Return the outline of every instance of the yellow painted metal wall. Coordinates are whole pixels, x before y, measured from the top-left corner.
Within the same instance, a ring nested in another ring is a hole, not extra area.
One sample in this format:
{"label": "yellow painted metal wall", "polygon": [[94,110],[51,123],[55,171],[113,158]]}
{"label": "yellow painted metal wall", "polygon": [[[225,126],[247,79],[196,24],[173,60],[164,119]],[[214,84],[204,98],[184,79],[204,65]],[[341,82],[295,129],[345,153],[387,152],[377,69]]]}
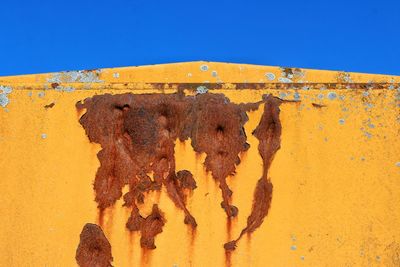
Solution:
{"label": "yellow painted metal wall", "polygon": [[[230,260],[232,266],[400,266],[400,94],[399,77],[298,69],[206,62],[187,63],[10,77],[0,77],[0,215],[0,266],[76,266],[75,251],[79,242],[79,235],[85,223],[99,221],[92,185],[99,162],[96,156],[101,146],[89,142],[84,130],[79,123],[75,103],[96,94],[129,92],[136,93],[171,93],[176,91],[177,83],[193,83],[198,90],[208,88],[208,93],[223,93],[234,103],[259,101],[263,94],[270,93],[280,98],[296,101],[282,103],[280,117],[282,125],[281,148],[277,153],[270,169],[270,174],[274,188],[271,209],[260,228],[240,241]],[[249,113],[249,120],[245,125],[250,149],[240,156],[242,160],[235,176],[228,179],[228,183],[234,193],[233,202],[239,209],[239,215],[233,221],[230,233],[227,229],[226,215],[220,207],[221,198],[217,183],[203,168],[204,155],[196,156],[189,142],[177,143],[175,149],[177,169],[189,169],[193,174],[199,186],[188,200],[188,207],[199,223],[194,235],[183,222],[183,212],[176,208],[165,192],[149,194],[142,211],[149,213],[153,202],[159,202],[167,221],[162,233],[156,236],[157,249],[145,252],[139,245],[139,234],[130,234],[124,226],[130,212],[119,202],[106,212],[103,229],[112,246],[114,266],[227,266],[227,258],[222,245],[240,233],[251,210],[254,188],[262,172],[262,161],[257,151],[258,140],[250,134],[256,127],[262,114],[260,109]]]}

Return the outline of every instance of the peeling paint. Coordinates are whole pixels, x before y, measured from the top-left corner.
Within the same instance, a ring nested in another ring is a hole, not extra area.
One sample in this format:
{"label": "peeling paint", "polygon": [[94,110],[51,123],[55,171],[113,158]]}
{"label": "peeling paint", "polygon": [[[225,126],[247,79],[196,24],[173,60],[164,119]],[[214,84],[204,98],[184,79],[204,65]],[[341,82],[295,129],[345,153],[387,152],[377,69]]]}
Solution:
{"label": "peeling paint", "polygon": [[9,86],[0,86],[0,92],[1,90],[0,97],[0,106],[2,106],[4,108],[8,105],[10,101],[8,97],[8,95],[12,92],[12,88]]}
{"label": "peeling paint", "polygon": [[198,88],[197,86],[196,92],[199,94],[203,94],[208,92],[208,90],[206,86],[199,86]]}
{"label": "peeling paint", "polygon": [[291,79],[283,77],[281,77],[277,80],[279,80],[279,82],[286,83],[292,83],[293,81]]}
{"label": "peeling paint", "polygon": [[94,70],[88,71],[82,70],[84,71],[73,71],[59,72],[51,74],[51,77],[46,80],[50,83],[75,83],[73,82],[80,83],[98,83],[103,82],[103,81],[99,79],[101,71],[102,70]]}
{"label": "peeling paint", "polygon": [[55,88],[56,91],[63,92],[71,92],[75,91],[75,88],[71,86],[64,86],[66,87],[59,85]]}
{"label": "peeling paint", "polygon": [[338,72],[337,78],[338,82],[350,83],[353,82],[351,77],[350,73],[346,72]]}
{"label": "peeling paint", "polygon": [[276,77],[275,74],[268,72],[270,73],[266,73],[265,75],[268,80],[271,81],[275,80]]}
{"label": "peeling paint", "polygon": [[288,81],[286,79],[290,80],[292,82],[302,82],[302,80],[305,76],[305,74],[302,69],[296,68],[281,68],[281,78],[278,80],[282,80],[282,82]]}

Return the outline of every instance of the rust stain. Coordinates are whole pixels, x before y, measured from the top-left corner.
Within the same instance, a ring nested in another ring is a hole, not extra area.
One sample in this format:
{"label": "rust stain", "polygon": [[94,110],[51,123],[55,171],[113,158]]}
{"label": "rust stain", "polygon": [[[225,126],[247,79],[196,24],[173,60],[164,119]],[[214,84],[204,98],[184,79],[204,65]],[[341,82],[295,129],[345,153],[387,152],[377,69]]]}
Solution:
{"label": "rust stain", "polygon": [[127,228],[131,231],[141,231],[141,236],[140,243],[142,248],[151,249],[155,249],[156,247],[154,243],[156,235],[162,232],[162,229],[166,221],[163,214],[156,203],[155,205],[154,203],[151,214],[145,218],[140,215],[138,208],[135,207],[132,211],[131,216],[128,220],[127,225],[126,223]]}
{"label": "rust stain", "polygon": [[44,108],[46,108],[46,109],[54,107],[55,103],[53,101],[52,103],[45,105]]}
{"label": "rust stain", "polygon": [[99,226],[95,224],[87,223],[84,227],[80,235],[80,242],[76,251],[76,261],[80,267],[112,267],[111,263],[113,259],[111,251],[111,246],[109,242],[105,236],[102,230]]}
{"label": "rust stain", "polygon": [[56,89],[59,85],[59,83],[51,83],[51,87],[54,89]]}
{"label": "rust stain", "polygon": [[258,150],[263,161],[263,172],[262,177],[258,180],[254,194],[253,201],[252,211],[247,220],[247,225],[241,232],[238,238],[225,244],[224,247],[227,250],[234,250],[238,241],[239,241],[244,234],[254,232],[262,223],[269,210],[271,203],[273,186],[268,175],[268,171],[276,152],[280,149],[281,124],[279,118],[279,106],[282,102],[274,98],[270,97],[265,100],[264,112],[259,124],[252,134],[259,140]]}
{"label": "rust stain", "polygon": [[[249,217],[247,226],[237,240],[227,243],[226,249],[231,251],[244,233],[251,233],[261,224],[268,211],[272,195],[272,185],[267,175],[270,164],[275,153],[279,148],[280,138],[279,105],[282,101],[270,95],[264,96],[263,100],[255,103],[235,104],[222,94],[200,94],[193,96],[185,96],[181,90],[174,94],[144,94],[98,95],[77,103],[77,111],[86,110],[79,121],[84,128],[90,141],[101,144],[102,149],[98,154],[100,165],[94,180],[95,200],[101,213],[122,197],[122,188],[129,184],[129,192],[123,196],[124,206],[131,207],[131,215],[126,225],[129,231],[141,231],[141,247],[148,249],[155,249],[154,239],[156,235],[162,232],[165,220],[162,212],[155,203],[152,212],[146,219],[140,213],[140,204],[144,203],[145,193],[151,191],[160,191],[164,185],[169,197],[185,214],[184,223],[190,225],[193,229],[197,226],[197,222],[186,206],[186,200],[191,191],[196,188],[196,182],[192,174],[186,170],[176,171],[174,149],[176,140],[184,141],[190,138],[192,147],[197,154],[206,153],[204,166],[218,184],[222,194],[221,206],[227,215],[229,225],[230,219],[238,214],[238,210],[231,202],[232,193],[225,179],[235,174],[236,166],[240,164],[239,155],[249,149],[244,126],[248,119],[247,112],[258,108],[261,103],[265,103],[264,112],[260,123],[253,134],[260,140],[259,151],[264,163],[264,173],[256,187],[252,212]],[[153,179],[148,175],[153,172]]]}
{"label": "rust stain", "polygon": [[312,106],[317,108],[321,108],[326,107],[326,105],[314,103],[312,103]]}

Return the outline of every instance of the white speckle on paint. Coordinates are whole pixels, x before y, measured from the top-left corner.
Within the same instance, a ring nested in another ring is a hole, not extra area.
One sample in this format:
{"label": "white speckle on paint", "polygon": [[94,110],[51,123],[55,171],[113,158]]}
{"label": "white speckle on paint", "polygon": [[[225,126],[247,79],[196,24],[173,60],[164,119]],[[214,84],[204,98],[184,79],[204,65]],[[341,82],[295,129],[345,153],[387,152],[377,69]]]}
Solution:
{"label": "white speckle on paint", "polygon": [[298,248],[297,247],[296,245],[293,245],[289,248],[294,251]]}
{"label": "white speckle on paint", "polygon": [[43,133],[42,132],[41,137],[42,139],[46,139],[47,138],[47,134]]}
{"label": "white speckle on paint", "polygon": [[268,80],[271,81],[275,80],[276,77],[275,74],[271,73],[266,73],[265,75]]}
{"label": "white speckle on paint", "polygon": [[119,78],[120,76],[121,75],[117,72],[115,73],[113,73],[113,77],[115,78]]}
{"label": "white speckle on paint", "polygon": [[339,118],[339,123],[340,125],[344,125],[345,121],[345,119],[341,118],[340,120]]}
{"label": "white speckle on paint", "polygon": [[211,74],[213,77],[217,77],[218,75],[217,70],[216,72],[215,70],[211,72]]}
{"label": "white speckle on paint", "polygon": [[277,80],[279,80],[279,82],[286,83],[290,83],[293,81],[291,79],[283,77],[281,77]]}
{"label": "white speckle on paint", "polygon": [[198,86],[196,90],[197,94],[203,94],[208,92],[208,88],[205,86]]}
{"label": "white speckle on paint", "polygon": [[400,167],[400,162],[397,162],[396,165],[398,167]]}
{"label": "white speckle on paint", "polygon": [[208,69],[208,65],[204,64],[200,66],[200,70],[203,71],[208,71],[209,67]]}
{"label": "white speckle on paint", "polygon": [[43,98],[45,96],[45,92],[39,92],[38,95],[38,97]]}
{"label": "white speckle on paint", "polygon": [[280,92],[279,96],[281,99],[285,99],[287,96],[288,95],[284,92]]}
{"label": "white speckle on paint", "polygon": [[328,98],[328,99],[332,100],[336,99],[337,95],[335,92],[329,92],[327,96]]}
{"label": "white speckle on paint", "polygon": [[192,73],[187,73],[187,77],[192,77]]}

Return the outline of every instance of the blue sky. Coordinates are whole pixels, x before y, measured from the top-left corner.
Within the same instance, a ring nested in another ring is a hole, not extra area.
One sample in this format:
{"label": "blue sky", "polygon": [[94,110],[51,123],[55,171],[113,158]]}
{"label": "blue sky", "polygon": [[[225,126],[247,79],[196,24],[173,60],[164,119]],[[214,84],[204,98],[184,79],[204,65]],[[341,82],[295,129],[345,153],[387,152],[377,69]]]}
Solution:
{"label": "blue sky", "polygon": [[1,0],[0,9],[0,75],[7,75],[48,72],[66,70],[87,69],[202,60],[338,70],[400,75],[400,0],[361,1],[347,0],[259,1],[221,1],[213,0],[189,1],[156,1],[148,0],[102,1],[50,0],[34,1]]}

